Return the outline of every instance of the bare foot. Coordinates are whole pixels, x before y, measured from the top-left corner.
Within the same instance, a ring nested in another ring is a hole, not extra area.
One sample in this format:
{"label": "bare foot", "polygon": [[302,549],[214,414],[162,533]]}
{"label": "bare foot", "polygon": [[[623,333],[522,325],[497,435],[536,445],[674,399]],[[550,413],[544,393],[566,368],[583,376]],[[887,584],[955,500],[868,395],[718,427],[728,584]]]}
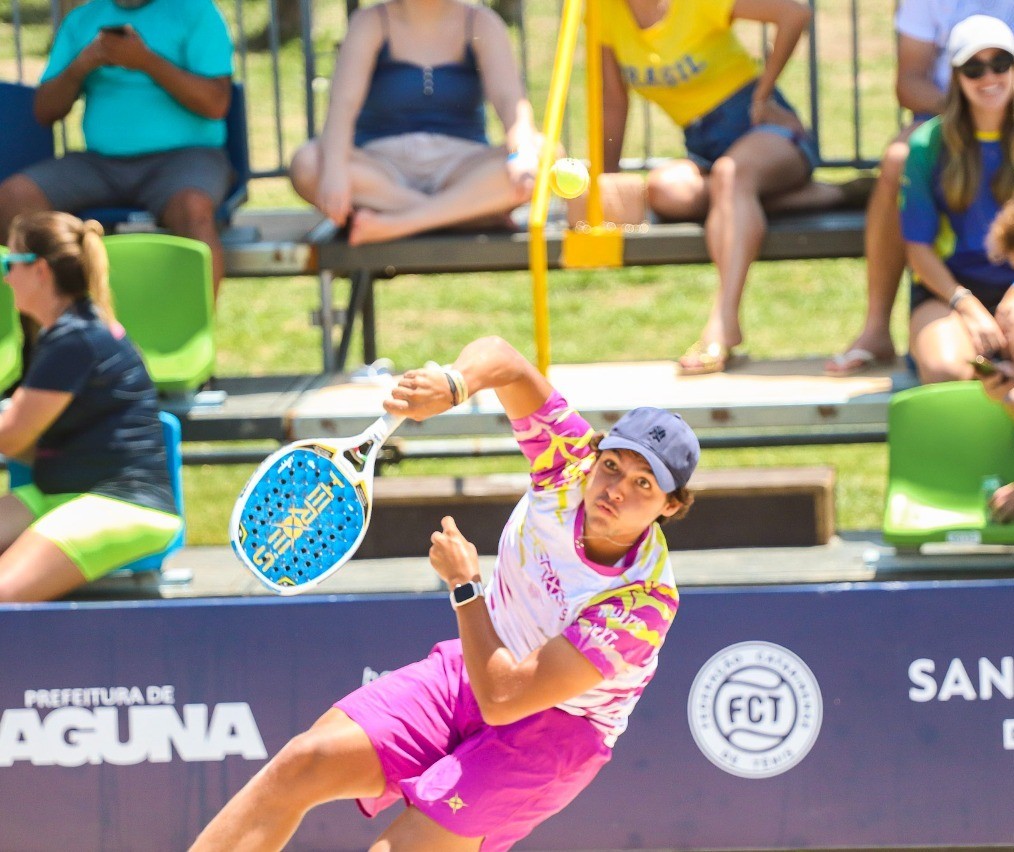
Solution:
{"label": "bare foot", "polygon": [[411,233],[412,229],[406,225],[394,214],[382,213],[367,209],[358,209],[352,219],[349,231],[348,243],[353,246],[393,240]]}

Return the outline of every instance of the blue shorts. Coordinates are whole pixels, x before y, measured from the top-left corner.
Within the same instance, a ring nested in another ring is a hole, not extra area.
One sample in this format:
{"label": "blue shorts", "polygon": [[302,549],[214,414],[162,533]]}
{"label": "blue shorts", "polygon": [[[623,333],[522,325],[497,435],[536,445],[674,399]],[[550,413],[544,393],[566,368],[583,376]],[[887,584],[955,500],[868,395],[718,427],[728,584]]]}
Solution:
{"label": "blue shorts", "polygon": [[[991,314],[995,315],[1000,303],[1008,291],[1008,286],[988,286],[967,280],[963,281],[955,277],[959,284],[967,288],[983,305]],[[943,302],[944,300],[923,285],[912,279],[910,287],[910,315],[918,307],[924,303],[933,299]]]}
{"label": "blue shorts", "polygon": [[[684,128],[685,143],[689,158],[704,171],[709,171],[715,161],[726,152],[733,143],[753,131],[762,131],[779,135],[795,144],[807,161],[811,173],[819,161],[816,145],[811,133],[799,134],[787,127],[775,124],[752,125],[750,121],[750,108],[757,81],[753,81],[739,90],[705,115]],[[772,96],[776,103],[795,114],[795,111],[777,88]]]}

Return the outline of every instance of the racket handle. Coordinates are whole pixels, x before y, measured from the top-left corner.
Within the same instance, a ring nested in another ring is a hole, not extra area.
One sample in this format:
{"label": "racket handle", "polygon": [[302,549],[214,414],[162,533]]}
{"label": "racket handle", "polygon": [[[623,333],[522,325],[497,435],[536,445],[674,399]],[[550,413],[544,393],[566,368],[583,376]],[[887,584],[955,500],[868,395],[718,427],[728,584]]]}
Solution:
{"label": "racket handle", "polygon": [[376,421],[370,431],[370,437],[377,442],[381,444],[397,429],[406,418],[403,416],[386,413]]}

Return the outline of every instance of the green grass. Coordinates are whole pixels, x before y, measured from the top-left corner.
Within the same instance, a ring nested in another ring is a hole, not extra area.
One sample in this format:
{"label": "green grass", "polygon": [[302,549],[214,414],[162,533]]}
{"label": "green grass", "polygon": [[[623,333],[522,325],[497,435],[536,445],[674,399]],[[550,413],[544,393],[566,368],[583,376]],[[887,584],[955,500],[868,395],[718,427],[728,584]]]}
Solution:
{"label": "green grass", "polygon": [[[554,362],[674,359],[693,341],[703,323],[716,280],[709,265],[550,273],[550,304]],[[462,344],[480,334],[497,333],[534,358],[530,277],[522,272],[463,276],[401,276],[377,288],[378,339],[381,352],[403,369],[418,364],[421,352],[442,362],[452,359]],[[742,307],[749,352],[755,359],[835,353],[857,332],[865,307],[865,268],[861,259],[762,263],[753,267]],[[876,159],[897,124],[893,95],[893,48],[889,4],[861,3],[861,131],[855,132],[851,100],[842,94],[851,89],[851,24],[845,3],[818,3],[821,139],[825,156]],[[218,310],[218,376],[318,371],[320,362],[320,332],[308,322],[318,294],[315,278],[231,279],[224,284]],[[877,528],[881,522],[887,448],[882,445],[704,451],[704,467],[831,464],[837,469],[837,522],[840,529]],[[275,99],[270,57],[249,53],[245,64],[253,164],[262,171],[280,167],[306,135],[302,112],[303,66],[298,43],[289,43],[279,56],[283,146],[278,148],[273,118]],[[193,544],[224,544],[229,511],[252,466],[188,466],[185,477],[189,542]],[[541,117],[554,50],[558,7],[555,0],[529,0],[525,8],[528,33],[528,78],[532,102]],[[26,78],[36,80],[48,48],[47,0],[22,0],[25,28]],[[387,472],[395,476],[452,471],[459,474],[522,469],[517,457],[406,462]],[[632,110],[627,153],[634,154],[645,120],[650,124],[653,154],[675,155],[682,151],[681,137],[657,110]],[[345,30],[342,4],[317,4],[314,40],[320,74],[330,74],[332,47]],[[580,50],[573,71],[568,123],[570,152],[584,156],[584,57]],[[300,204],[284,178],[256,180],[251,187],[251,206],[282,207]],[[803,43],[783,76],[783,89],[800,106],[808,99]],[[14,77],[9,6],[0,0],[0,76]],[[246,32],[258,32],[266,19],[267,0],[245,0],[243,10]],[[895,311],[895,342],[907,342],[905,305]],[[748,44],[759,45],[757,26],[743,25],[740,32]],[[219,5],[234,24],[232,1]],[[322,96],[317,101],[318,126],[326,102]],[[418,321],[423,302],[428,322]]]}

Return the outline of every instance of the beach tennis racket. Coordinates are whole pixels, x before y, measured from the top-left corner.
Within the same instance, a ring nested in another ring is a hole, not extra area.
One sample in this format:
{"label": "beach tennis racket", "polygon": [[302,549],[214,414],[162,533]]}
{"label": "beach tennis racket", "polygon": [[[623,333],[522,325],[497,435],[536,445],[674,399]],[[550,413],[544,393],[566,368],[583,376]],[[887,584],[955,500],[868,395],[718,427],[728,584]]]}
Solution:
{"label": "beach tennis racket", "polygon": [[280,595],[290,595],[309,589],[329,577],[350,559],[362,542],[371,517],[374,469],[381,447],[405,418],[386,414],[357,436],[336,440],[318,439],[302,440],[286,445],[264,460],[248,481],[234,507],[230,522],[230,540],[241,561],[263,584]]}

